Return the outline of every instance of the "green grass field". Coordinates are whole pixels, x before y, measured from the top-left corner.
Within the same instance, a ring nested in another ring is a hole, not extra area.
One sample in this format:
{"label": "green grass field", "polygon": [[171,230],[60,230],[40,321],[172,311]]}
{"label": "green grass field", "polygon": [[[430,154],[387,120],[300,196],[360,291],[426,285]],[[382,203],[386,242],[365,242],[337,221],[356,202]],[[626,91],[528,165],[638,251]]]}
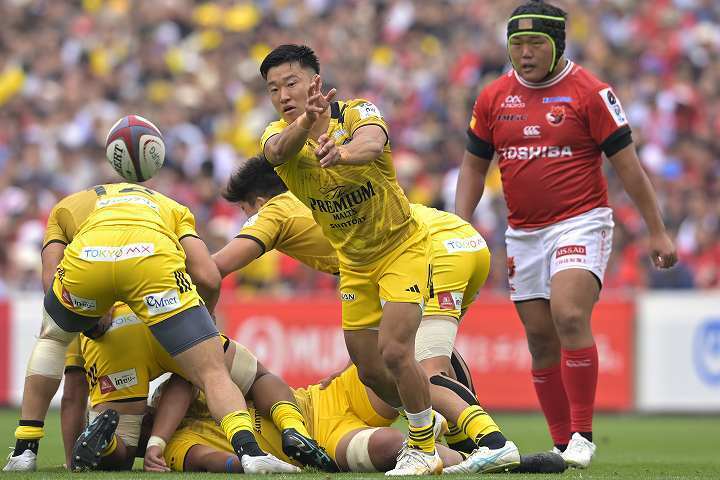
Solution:
{"label": "green grass field", "polygon": [[[598,452],[592,467],[585,471],[568,471],[562,475],[510,475],[511,479],[539,479],[543,478],[592,479],[720,479],[720,416],[669,416],[601,415],[596,418],[595,427]],[[40,453],[39,472],[31,474],[0,473],[3,479],[31,479],[71,477],[75,479],[92,478],[157,478],[157,474],[148,474],[138,471],[123,473],[97,473],[71,474],[62,470],[63,454],[59,430],[59,418],[57,412],[52,412],[47,422],[46,435],[41,444]],[[539,451],[549,447],[549,441],[542,416],[533,414],[504,414],[494,416],[508,437],[514,440],[523,452]],[[0,410],[0,433],[8,446],[14,443],[13,432],[16,422],[17,410]],[[331,478],[328,474],[308,473],[289,476],[297,480],[326,479]],[[372,478],[382,478],[381,474],[336,474],[341,478],[349,479]],[[193,474],[199,478],[222,478],[216,474]],[[163,477],[173,477],[179,474],[164,474]],[[141,468],[137,462],[135,468]]]}

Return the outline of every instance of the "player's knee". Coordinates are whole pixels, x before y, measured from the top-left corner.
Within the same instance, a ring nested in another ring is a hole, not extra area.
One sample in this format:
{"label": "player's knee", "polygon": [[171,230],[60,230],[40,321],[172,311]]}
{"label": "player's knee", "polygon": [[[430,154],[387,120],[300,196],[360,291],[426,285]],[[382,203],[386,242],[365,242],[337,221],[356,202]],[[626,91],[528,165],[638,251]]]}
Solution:
{"label": "player's knee", "polygon": [[26,371],[26,376],[39,375],[60,380],[63,374],[65,353],[68,346],[78,333],[68,332],[62,329],[45,310],[44,314],[41,333],[33,349]]}
{"label": "player's knee", "polygon": [[560,343],[554,331],[550,332],[536,332],[526,331],[529,351],[534,361],[537,362],[547,363],[548,362],[552,363],[555,358],[559,362],[560,350]]}
{"label": "player's knee", "polygon": [[367,448],[369,457],[376,470],[381,471],[386,471],[391,469],[395,466],[397,453],[402,446],[403,440],[403,436],[401,432],[392,428],[381,428],[374,431],[370,437]]}
{"label": "player's knee", "polygon": [[387,340],[380,343],[379,347],[382,358],[385,365],[391,372],[396,372],[404,368],[407,368],[408,364],[414,362],[414,344],[407,345],[405,343],[394,340]]}
{"label": "player's knee", "polygon": [[554,313],[554,322],[556,327],[557,333],[561,340],[570,340],[587,335],[589,332],[589,315],[580,308],[572,306],[565,307]]}

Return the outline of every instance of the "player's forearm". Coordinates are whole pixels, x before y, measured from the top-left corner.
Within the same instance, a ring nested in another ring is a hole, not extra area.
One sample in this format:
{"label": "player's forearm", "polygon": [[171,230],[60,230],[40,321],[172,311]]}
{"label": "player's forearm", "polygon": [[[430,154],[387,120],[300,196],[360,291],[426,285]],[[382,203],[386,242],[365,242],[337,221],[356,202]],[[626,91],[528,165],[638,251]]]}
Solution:
{"label": "player's forearm", "polygon": [[487,167],[483,168],[483,165],[468,159],[466,153],[466,158],[463,160],[458,177],[455,201],[455,213],[466,221],[471,222],[475,210],[483,194],[484,190],[485,179],[487,172]]}
{"label": "player's forearm", "polygon": [[163,389],[157,408],[153,423],[151,436],[156,436],[162,438],[166,443],[170,439],[185,415],[193,397],[193,388],[191,384],[177,375],[173,375],[168,381]]}
{"label": "player's forearm", "polygon": [[376,160],[383,152],[384,145],[373,140],[356,139],[343,146],[339,146],[340,156],[340,160],[336,163],[344,165],[366,165]]}
{"label": "player's forearm", "polygon": [[625,190],[638,209],[646,224],[648,229],[651,234],[659,234],[665,232],[665,227],[653,187],[647,175],[640,165],[639,160],[634,161],[620,162],[614,162],[617,173],[620,178]]}
{"label": "player's forearm", "polygon": [[[84,372],[77,371],[77,374],[66,375],[66,381],[63,394],[61,401],[61,429],[67,465],[70,465],[72,450],[75,442],[84,428],[85,424],[85,414],[87,406],[87,400],[88,390],[86,381],[84,378]],[[73,377],[82,376],[82,379]]]}
{"label": "player's forearm", "polygon": [[298,154],[305,144],[312,126],[304,113],[302,115],[282,131],[270,144],[266,145],[265,152],[267,158],[270,163],[274,165],[279,165],[285,163]]}

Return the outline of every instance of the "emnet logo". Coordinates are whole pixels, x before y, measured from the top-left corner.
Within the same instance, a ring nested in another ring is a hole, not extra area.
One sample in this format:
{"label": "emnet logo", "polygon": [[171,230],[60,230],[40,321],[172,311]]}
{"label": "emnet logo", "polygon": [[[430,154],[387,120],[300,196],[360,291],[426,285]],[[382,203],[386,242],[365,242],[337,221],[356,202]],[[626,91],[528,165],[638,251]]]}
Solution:
{"label": "emnet logo", "polygon": [[169,312],[175,310],[180,307],[181,303],[177,289],[168,290],[168,291],[150,294],[144,297],[144,302],[148,309],[149,315],[153,316],[156,315]]}

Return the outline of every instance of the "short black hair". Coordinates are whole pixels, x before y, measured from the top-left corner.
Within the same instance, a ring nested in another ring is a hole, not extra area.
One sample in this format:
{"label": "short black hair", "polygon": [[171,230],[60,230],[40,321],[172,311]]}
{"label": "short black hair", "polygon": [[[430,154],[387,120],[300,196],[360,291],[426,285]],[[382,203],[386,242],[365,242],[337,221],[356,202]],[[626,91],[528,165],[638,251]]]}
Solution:
{"label": "short black hair", "polygon": [[290,44],[284,44],[277,47],[268,54],[263,61],[260,67],[260,72],[264,80],[267,79],[268,71],[272,68],[287,63],[298,62],[302,68],[311,68],[316,74],[320,74],[320,68],[319,61],[314,51],[309,47],[304,45]]}
{"label": "short black hair", "polygon": [[288,190],[287,187],[263,154],[248,159],[239,167],[232,174],[222,195],[228,201],[233,203],[242,202],[254,203],[259,196],[271,198]]}
{"label": "short black hair", "polygon": [[519,15],[526,15],[530,14],[539,15],[544,15],[556,17],[562,17],[567,19],[568,15],[567,12],[560,8],[540,0],[531,0],[519,6],[512,12],[511,17]]}

